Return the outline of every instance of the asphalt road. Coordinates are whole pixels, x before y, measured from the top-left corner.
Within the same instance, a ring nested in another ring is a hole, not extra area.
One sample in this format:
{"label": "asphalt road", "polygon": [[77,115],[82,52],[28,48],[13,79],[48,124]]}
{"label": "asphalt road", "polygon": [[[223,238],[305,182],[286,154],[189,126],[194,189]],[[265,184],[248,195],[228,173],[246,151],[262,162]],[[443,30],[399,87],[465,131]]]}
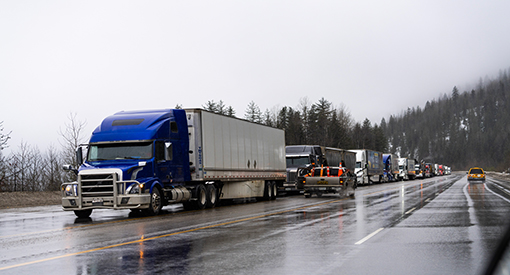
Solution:
{"label": "asphalt road", "polygon": [[90,219],[77,220],[72,212],[63,212],[59,206],[0,210],[0,274],[220,274],[477,274],[483,269],[509,223],[507,218],[510,213],[510,194],[506,182],[497,182],[489,177],[486,183],[468,183],[463,173],[429,179],[373,185],[357,188],[355,199],[330,196],[306,198],[299,196],[279,197],[276,201],[260,202],[244,202],[208,210],[184,211],[180,205],[165,207],[165,214],[154,217],[130,217],[130,211],[94,210]]}

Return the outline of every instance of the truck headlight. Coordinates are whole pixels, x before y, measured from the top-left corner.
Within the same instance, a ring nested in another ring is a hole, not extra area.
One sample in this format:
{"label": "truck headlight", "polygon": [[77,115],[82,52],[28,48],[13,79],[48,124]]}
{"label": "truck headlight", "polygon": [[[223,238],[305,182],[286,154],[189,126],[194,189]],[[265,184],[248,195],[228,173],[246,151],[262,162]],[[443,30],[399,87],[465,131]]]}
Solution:
{"label": "truck headlight", "polygon": [[64,190],[64,195],[67,196],[77,196],[77,185],[75,184],[67,184],[69,185],[65,185]]}
{"label": "truck headlight", "polygon": [[126,189],[126,193],[129,194],[137,194],[141,192],[141,189],[143,192],[143,188],[144,184],[133,183]]}

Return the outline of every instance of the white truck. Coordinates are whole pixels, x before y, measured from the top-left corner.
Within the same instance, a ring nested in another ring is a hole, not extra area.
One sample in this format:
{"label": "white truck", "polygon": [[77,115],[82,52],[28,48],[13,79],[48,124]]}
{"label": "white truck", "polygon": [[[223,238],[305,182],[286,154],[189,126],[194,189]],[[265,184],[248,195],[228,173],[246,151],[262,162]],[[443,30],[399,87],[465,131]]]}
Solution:
{"label": "white truck", "polygon": [[365,149],[357,149],[353,150],[349,150],[356,153],[356,160],[355,173],[357,177],[357,184],[370,184],[376,182],[383,182],[384,178],[384,170],[383,155],[381,152]]}
{"label": "white truck", "polygon": [[414,159],[408,158],[400,158],[398,159],[399,163],[399,170],[398,179],[401,180],[411,180],[415,179],[416,175],[415,167],[415,163]]}

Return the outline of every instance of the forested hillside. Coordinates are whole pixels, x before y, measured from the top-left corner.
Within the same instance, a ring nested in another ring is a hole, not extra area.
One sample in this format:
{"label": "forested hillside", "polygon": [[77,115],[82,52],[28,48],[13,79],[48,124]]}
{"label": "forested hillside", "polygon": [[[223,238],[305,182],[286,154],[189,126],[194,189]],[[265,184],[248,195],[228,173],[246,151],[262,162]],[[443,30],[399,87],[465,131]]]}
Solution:
{"label": "forested hillside", "polygon": [[399,115],[391,116],[387,122],[384,118],[380,125],[388,139],[390,152],[422,160],[449,165],[455,170],[464,169],[473,166],[480,166],[492,170],[507,170],[510,166],[510,80],[508,74],[505,70],[495,79],[480,80],[476,88],[469,91],[459,91],[455,86],[450,95],[446,95],[436,100],[428,101],[423,109],[419,107],[409,109]]}

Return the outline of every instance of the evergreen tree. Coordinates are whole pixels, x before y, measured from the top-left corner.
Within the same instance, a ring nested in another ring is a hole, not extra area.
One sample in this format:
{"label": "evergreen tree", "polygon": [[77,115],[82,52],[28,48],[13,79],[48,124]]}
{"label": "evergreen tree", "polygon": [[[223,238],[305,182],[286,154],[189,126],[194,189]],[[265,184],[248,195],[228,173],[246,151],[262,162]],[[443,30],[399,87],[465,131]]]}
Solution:
{"label": "evergreen tree", "polygon": [[244,118],[249,121],[257,123],[262,123],[262,113],[259,107],[255,103],[254,101],[250,101],[247,108],[245,112]]}

